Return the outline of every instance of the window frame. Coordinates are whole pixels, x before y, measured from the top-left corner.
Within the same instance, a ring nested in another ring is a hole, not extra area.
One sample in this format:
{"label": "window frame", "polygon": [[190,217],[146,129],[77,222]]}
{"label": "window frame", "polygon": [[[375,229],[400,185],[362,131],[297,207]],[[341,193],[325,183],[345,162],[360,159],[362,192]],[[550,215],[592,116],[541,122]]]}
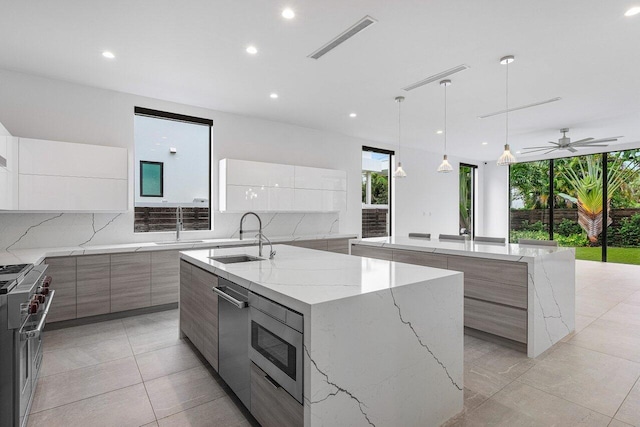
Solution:
{"label": "window frame", "polygon": [[[140,160],[139,164],[140,170],[140,197],[160,197],[160,198],[164,197],[164,162],[148,161],[144,160]],[[154,165],[160,165],[160,195],[154,195],[144,194],[143,190],[144,186],[143,185],[143,176],[144,178],[143,169],[143,164]]]}

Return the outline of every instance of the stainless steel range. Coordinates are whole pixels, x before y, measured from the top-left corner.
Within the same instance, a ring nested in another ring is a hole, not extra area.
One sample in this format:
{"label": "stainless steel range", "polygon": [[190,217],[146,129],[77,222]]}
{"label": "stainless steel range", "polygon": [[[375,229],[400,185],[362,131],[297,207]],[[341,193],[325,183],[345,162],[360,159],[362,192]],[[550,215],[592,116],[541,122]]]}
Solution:
{"label": "stainless steel range", "polygon": [[42,358],[42,338],[41,333],[45,325],[47,314],[55,292],[49,289],[51,278],[44,275],[48,265],[19,264],[15,265],[0,266],[0,397],[0,427],[22,427],[26,426],[31,403],[35,391]]}

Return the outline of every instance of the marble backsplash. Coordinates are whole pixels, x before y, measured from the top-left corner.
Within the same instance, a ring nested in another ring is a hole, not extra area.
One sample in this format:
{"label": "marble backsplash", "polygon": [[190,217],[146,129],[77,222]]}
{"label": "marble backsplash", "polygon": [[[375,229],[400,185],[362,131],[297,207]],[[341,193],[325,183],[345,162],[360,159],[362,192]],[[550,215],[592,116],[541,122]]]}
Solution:
{"label": "marble backsplash", "polygon": [[[46,247],[86,246],[175,240],[175,232],[134,233],[134,214],[132,210],[124,213],[16,213],[12,212],[0,213],[0,250],[7,250]],[[337,234],[339,230],[339,213],[260,213],[264,233],[268,236],[284,236],[301,237],[315,235]],[[213,231],[183,231],[182,240],[196,239],[231,238],[238,237],[240,213],[227,213],[213,212]],[[256,220],[247,218],[245,229],[258,229]]]}

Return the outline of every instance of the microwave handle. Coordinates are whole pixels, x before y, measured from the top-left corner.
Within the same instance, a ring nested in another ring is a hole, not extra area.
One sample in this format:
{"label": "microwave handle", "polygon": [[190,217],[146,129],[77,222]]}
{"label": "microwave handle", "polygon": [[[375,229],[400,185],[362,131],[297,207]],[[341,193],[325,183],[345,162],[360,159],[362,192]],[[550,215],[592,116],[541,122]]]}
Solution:
{"label": "microwave handle", "polygon": [[234,298],[225,292],[223,291],[224,287],[213,287],[212,290],[215,293],[220,297],[231,303],[231,304],[240,309],[246,308],[247,307],[247,303],[243,301],[238,300]]}
{"label": "microwave handle", "polygon": [[55,294],[55,290],[51,290],[47,298],[47,302],[39,322],[36,328],[29,330],[25,331],[21,329],[20,334],[21,340],[26,340],[33,339],[39,337],[43,330],[46,323],[46,319],[52,302]]}

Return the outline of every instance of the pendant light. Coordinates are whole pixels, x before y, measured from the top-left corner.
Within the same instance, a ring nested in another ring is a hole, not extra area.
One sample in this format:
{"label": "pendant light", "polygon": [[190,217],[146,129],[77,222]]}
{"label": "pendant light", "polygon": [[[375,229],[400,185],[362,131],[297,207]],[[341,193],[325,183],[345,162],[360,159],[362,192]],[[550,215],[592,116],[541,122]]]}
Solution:
{"label": "pendant light", "polygon": [[506,102],[505,117],[506,121],[505,140],[504,151],[497,161],[497,166],[507,166],[517,162],[516,158],[513,155],[510,150],[510,147],[508,142],[509,128],[509,64],[515,60],[514,55],[509,55],[501,58],[499,63],[506,66]]}
{"label": "pendant light", "polygon": [[443,160],[439,167],[437,168],[437,172],[448,173],[452,171],[453,169],[451,165],[448,161],[446,152],[447,140],[447,95],[446,90],[449,85],[451,85],[451,80],[444,80],[440,81],[440,85],[444,87],[444,153]]}
{"label": "pendant light", "polygon": [[400,161],[400,155],[401,133],[401,104],[406,98],[402,96],[396,96],[395,101],[398,105],[398,152],[397,159],[398,157],[397,167],[393,174],[393,177],[398,178],[403,178],[407,176],[406,172],[402,169],[402,164]]}

